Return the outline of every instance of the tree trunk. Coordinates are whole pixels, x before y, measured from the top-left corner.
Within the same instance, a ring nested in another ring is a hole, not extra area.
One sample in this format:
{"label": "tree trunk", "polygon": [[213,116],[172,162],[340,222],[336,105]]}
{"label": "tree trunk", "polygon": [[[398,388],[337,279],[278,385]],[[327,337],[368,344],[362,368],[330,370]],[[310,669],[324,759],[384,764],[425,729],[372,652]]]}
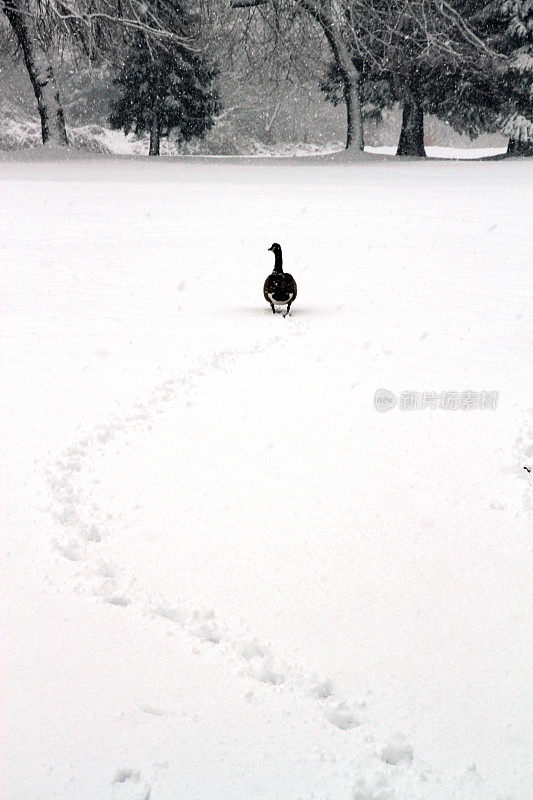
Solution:
{"label": "tree trunk", "polygon": [[155,93],[152,108],[152,121],[150,133],[150,141],[149,156],[160,156],[160,124],[159,101],[159,76],[156,81]]}
{"label": "tree trunk", "polygon": [[409,156],[426,157],[424,145],[424,113],[417,92],[409,87],[404,94],[401,132],[397,152],[397,156]]}
{"label": "tree trunk", "polygon": [[510,137],[508,144],[507,155],[514,156],[533,156],[533,142],[522,138],[518,138]]}
{"label": "tree trunk", "polygon": [[30,78],[36,99],[41,120],[42,136],[43,144],[49,143],[64,146],[69,145],[65,126],[64,115],[60,100],[53,67],[38,34],[35,20],[33,13],[24,0],[4,0],[3,10],[16,36],[23,53],[24,62]]}
{"label": "tree trunk", "polygon": [[352,72],[342,75],[343,85],[343,90],[346,107],[347,123],[346,144],[345,146],[347,150],[352,150],[364,151],[364,145],[363,123],[360,90],[360,84],[358,72],[354,76]]}
{"label": "tree trunk", "polygon": [[283,97],[278,100],[273,112],[267,122],[265,126],[265,142],[269,144],[273,143],[272,129],[280,110],[282,107],[284,98]]}
{"label": "tree trunk", "polygon": [[342,33],[321,5],[314,0],[298,0],[299,5],[307,11],[320,25],[327,40],[342,80],[347,119],[346,149],[356,154],[364,151],[364,137],[360,89],[361,77],[353,62]]}

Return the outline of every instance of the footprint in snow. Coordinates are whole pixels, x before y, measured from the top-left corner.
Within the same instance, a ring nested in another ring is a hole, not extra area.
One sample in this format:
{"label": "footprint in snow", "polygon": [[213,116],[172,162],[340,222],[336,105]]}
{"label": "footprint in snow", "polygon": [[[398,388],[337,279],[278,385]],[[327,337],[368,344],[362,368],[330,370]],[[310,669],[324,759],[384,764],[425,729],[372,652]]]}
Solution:
{"label": "footprint in snow", "polygon": [[224,636],[215,618],[214,611],[210,610],[202,612],[195,611],[191,614],[185,610],[181,609],[163,606],[158,606],[153,613],[158,616],[176,623],[183,629],[203,641],[218,644],[223,640]]}
{"label": "footprint in snow", "polygon": [[234,643],[233,647],[241,657],[249,663],[249,668],[246,674],[261,682],[277,686],[285,683],[286,678],[284,674],[273,667],[273,659],[268,649],[262,646],[256,638],[249,640],[239,640]]}
{"label": "footprint in snow", "polygon": [[114,596],[109,596],[103,599],[108,603],[115,606],[126,607],[130,605],[131,601],[128,597],[120,595],[112,595]]}
{"label": "footprint in snow", "polygon": [[94,524],[89,526],[84,530],[83,534],[86,540],[88,541],[97,543],[101,541],[102,537],[100,532]]}
{"label": "footprint in snow", "polygon": [[264,658],[267,653],[257,639],[247,640],[237,641],[234,646],[239,655],[243,658],[248,661],[255,658],[260,659]]}
{"label": "footprint in snow", "polygon": [[377,773],[369,777],[362,777],[358,779],[353,789],[351,796],[352,800],[396,800],[397,796],[392,786],[391,786],[387,775],[383,773]]}
{"label": "footprint in snow", "polygon": [[[251,663],[250,668],[250,676],[263,683],[270,684],[276,686],[283,684],[285,682],[285,678],[284,674],[273,669],[272,660],[269,656],[265,656],[259,663]],[[253,662],[256,659],[252,659]]]}
{"label": "footprint in snow", "polygon": [[214,610],[210,609],[206,611],[196,611],[192,614],[187,627],[190,633],[203,641],[218,644],[222,641],[223,636],[216,620]]}
{"label": "footprint in snow", "polygon": [[71,540],[66,546],[60,543],[56,543],[55,547],[60,554],[65,558],[71,561],[78,561],[81,559],[81,555],[78,549],[78,544],[75,540]]}
{"label": "footprint in snow", "polygon": [[396,733],[389,737],[385,743],[378,749],[378,757],[383,761],[388,764],[397,766],[402,762],[412,763],[414,753],[413,748],[405,735],[401,733]]}
{"label": "footprint in snow", "polygon": [[[531,417],[533,417],[533,409],[529,409],[530,418],[526,420],[521,433],[516,439],[514,445],[514,455],[518,464],[516,471],[517,475],[521,481],[523,481],[524,489],[522,497],[522,511],[528,520],[533,516],[533,426],[531,423]],[[526,546],[531,549],[533,546],[530,534],[525,541]]]}
{"label": "footprint in snow", "polygon": [[143,713],[151,716],[162,717],[171,717],[176,716],[176,712],[157,706],[145,705],[138,708]]}
{"label": "footprint in snow", "polygon": [[191,628],[191,633],[195,636],[203,641],[218,644],[221,642],[222,637],[215,620],[211,622],[204,622]]}
{"label": "footprint in snow", "polygon": [[160,606],[155,609],[154,614],[163,618],[177,623],[180,627],[184,628],[188,618],[187,612],[181,609],[164,606]]}
{"label": "footprint in snow", "polygon": [[140,771],[127,768],[118,769],[113,780],[114,800],[150,800],[151,794],[151,787],[147,782],[143,780]]}
{"label": "footprint in snow", "polygon": [[320,679],[315,673],[309,678],[308,692],[311,696],[320,699],[325,699],[330,697],[334,691],[333,683],[328,679]]}
{"label": "footprint in snow", "polygon": [[328,721],[341,730],[348,730],[361,725],[363,721],[359,713],[355,710],[347,705],[345,701],[335,703],[323,706],[324,715]]}

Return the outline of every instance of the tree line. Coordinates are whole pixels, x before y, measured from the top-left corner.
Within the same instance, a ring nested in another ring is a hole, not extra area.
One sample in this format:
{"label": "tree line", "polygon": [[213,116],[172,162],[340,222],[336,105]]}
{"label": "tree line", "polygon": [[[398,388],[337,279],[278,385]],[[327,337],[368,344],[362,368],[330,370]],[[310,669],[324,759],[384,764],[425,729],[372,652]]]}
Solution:
{"label": "tree line", "polygon": [[104,60],[114,66],[114,100],[109,117],[112,127],[150,133],[150,154],[159,155],[161,137],[173,131],[183,140],[204,135],[215,122],[222,108],[216,80],[221,73],[238,75],[242,68],[298,80],[309,74],[310,65],[325,64],[319,85],[328,101],[346,106],[346,148],[355,159],[364,150],[364,113],[378,113],[398,102],[402,110],[402,125],[397,155],[424,156],[424,114],[431,113],[473,137],[482,132],[501,132],[509,137],[509,153],[533,155],[533,1],[523,0],[0,0],[4,20],[21,53],[36,99],[41,122],[43,143],[69,144],[54,62],[63,48],[93,62]]}

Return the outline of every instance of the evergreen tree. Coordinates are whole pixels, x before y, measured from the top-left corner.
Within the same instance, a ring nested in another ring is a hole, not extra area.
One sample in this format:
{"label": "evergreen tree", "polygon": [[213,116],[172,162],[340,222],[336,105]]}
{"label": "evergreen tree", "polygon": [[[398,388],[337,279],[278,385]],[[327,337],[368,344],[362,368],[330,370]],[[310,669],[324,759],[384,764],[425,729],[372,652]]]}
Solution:
{"label": "evergreen tree", "polygon": [[503,125],[503,132],[509,136],[509,144],[508,153],[533,155],[533,3],[529,0],[495,0],[485,7],[480,17],[482,26],[487,32],[494,49],[508,57],[509,61],[500,68],[496,87],[498,91],[500,103],[498,119]]}
{"label": "evergreen tree", "polygon": [[426,108],[448,122],[458,132],[466,132],[473,138],[483,132],[500,132],[509,136],[508,153],[533,155],[533,3],[529,0],[492,0],[488,3],[480,2],[470,3],[463,13],[468,13],[469,22],[493,53],[480,58],[479,62],[450,69],[437,65],[431,77],[426,94]]}
{"label": "evergreen tree", "polygon": [[194,19],[181,6],[175,5],[175,13],[179,18],[180,32],[183,38],[187,37],[187,46],[171,41],[164,42],[150,37],[145,30],[135,33],[126,48],[123,64],[114,80],[114,84],[118,90],[118,98],[113,102],[109,120],[113,128],[135,133],[150,132],[150,155],[160,155],[160,139],[173,131],[181,142],[203,136],[213,125],[220,106],[218,94],[215,85],[217,70],[201,52],[198,43],[194,41]]}

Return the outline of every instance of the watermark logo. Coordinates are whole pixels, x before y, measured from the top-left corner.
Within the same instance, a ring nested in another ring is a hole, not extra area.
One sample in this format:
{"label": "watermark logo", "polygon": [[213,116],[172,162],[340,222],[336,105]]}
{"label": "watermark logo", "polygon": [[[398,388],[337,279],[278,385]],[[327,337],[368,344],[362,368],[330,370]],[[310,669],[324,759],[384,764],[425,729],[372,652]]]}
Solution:
{"label": "watermark logo", "polygon": [[395,407],[397,401],[395,395],[387,389],[379,389],[375,392],[374,399],[374,404],[377,411],[381,412],[385,412]]}
{"label": "watermark logo", "polygon": [[460,410],[466,411],[471,410],[495,410],[498,402],[499,393],[495,391],[474,391],[470,390],[462,391],[423,392],[409,391],[402,391],[398,400],[392,392],[386,389],[378,389],[374,396],[374,405],[377,411],[384,412],[392,409],[397,405],[400,410],[422,410],[427,409]]}

